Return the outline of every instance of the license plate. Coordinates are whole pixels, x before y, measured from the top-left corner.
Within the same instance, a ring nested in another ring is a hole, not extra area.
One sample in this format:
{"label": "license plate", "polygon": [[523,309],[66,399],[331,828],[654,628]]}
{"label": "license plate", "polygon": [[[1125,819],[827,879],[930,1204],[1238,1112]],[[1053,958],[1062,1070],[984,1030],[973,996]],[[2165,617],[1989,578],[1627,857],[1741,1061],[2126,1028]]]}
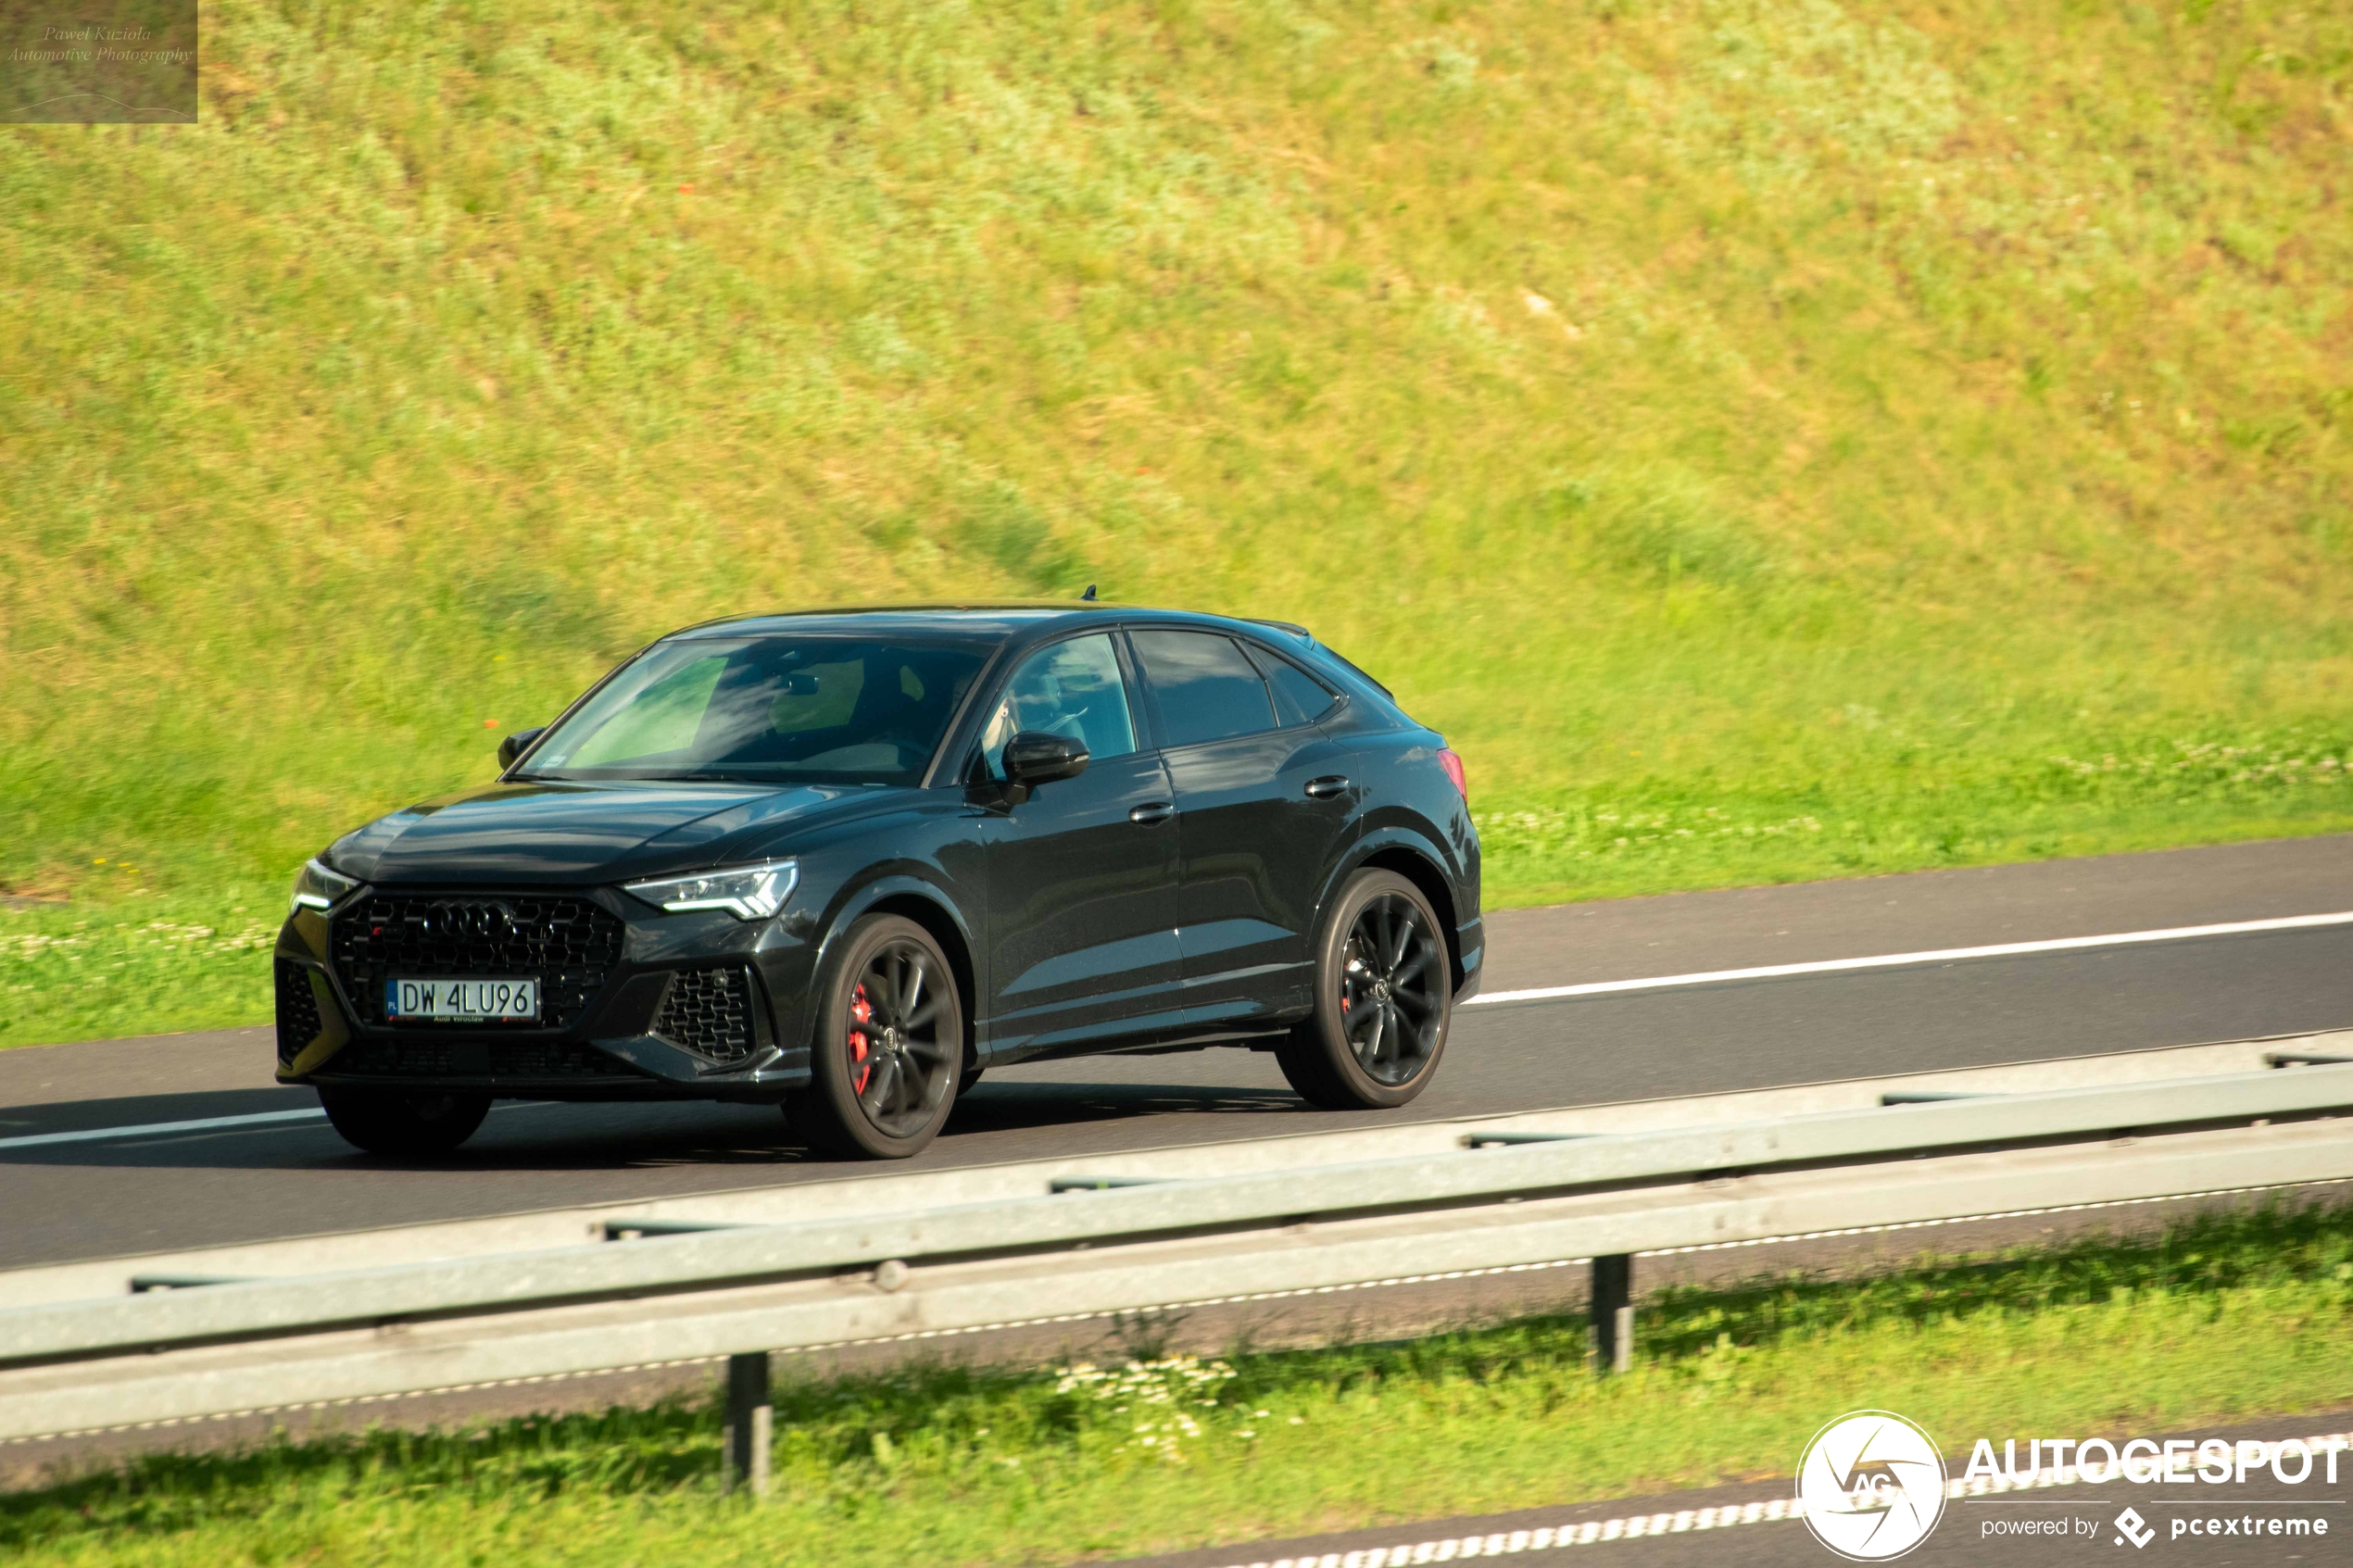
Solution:
{"label": "license plate", "polygon": [[539,1016],[538,982],[534,979],[392,979],[386,980],[385,1014],[390,1020],[428,1020],[480,1022],[535,1021]]}

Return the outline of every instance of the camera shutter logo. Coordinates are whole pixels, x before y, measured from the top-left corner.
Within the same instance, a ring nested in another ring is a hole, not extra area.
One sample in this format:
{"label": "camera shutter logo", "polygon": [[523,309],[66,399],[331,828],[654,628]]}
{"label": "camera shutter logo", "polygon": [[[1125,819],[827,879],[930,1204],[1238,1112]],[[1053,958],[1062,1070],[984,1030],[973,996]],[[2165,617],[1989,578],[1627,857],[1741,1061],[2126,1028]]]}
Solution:
{"label": "camera shutter logo", "polygon": [[1945,1501],[1945,1471],[1940,1449],[1923,1429],[1903,1417],[1884,1411],[1852,1411],[1823,1427],[1807,1445],[1798,1468],[1797,1493],[1808,1529],[1828,1549],[1850,1561],[1872,1562],[1901,1557],[1928,1537],[1940,1519]]}

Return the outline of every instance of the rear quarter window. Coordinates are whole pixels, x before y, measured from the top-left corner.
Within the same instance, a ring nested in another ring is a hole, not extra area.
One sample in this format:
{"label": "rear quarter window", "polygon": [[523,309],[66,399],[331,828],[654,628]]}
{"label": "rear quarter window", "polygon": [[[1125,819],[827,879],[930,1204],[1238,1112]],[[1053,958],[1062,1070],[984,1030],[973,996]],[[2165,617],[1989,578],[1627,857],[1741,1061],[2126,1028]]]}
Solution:
{"label": "rear quarter window", "polygon": [[1337,701],[1337,695],[1321,682],[1281,657],[1253,646],[1249,651],[1265,671],[1279,721],[1286,727],[1313,721],[1328,712]]}

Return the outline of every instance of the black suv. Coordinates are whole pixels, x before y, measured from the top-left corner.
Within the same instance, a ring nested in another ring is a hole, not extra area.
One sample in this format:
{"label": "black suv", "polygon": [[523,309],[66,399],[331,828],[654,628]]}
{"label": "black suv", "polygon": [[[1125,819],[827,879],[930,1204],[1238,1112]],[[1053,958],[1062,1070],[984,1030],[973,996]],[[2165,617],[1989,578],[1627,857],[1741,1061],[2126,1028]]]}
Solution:
{"label": "black suv", "polygon": [[1394,1108],[1415,1098],[1436,1072],[1453,1004],[1477,985],[1482,948],[1478,847],[1459,759],[1373,680],[1295,626],[1082,602],[870,608],[730,619],[665,636],[609,674],[550,726],[509,736],[496,784],[394,812],[338,840],[301,873],[274,958],[280,1081],[316,1085],[336,1129],[361,1149],[417,1156],[454,1148],[477,1128],[492,1099],[777,1101],[810,1147],[843,1156],[906,1156],[931,1141],[958,1094],[991,1066],[1050,1057],[1239,1045],[1272,1050],[1297,1092],[1324,1108]]}

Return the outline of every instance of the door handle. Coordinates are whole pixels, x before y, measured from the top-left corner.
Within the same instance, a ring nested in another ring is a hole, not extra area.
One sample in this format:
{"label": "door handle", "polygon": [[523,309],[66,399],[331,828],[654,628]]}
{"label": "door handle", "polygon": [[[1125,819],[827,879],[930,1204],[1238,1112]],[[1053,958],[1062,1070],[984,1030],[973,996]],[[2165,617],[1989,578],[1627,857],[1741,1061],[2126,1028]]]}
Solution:
{"label": "door handle", "polygon": [[1344,776],[1329,775],[1312,780],[1305,786],[1305,794],[1314,799],[1330,799],[1342,794],[1350,787],[1350,780]]}
{"label": "door handle", "polygon": [[1137,806],[1128,812],[1129,822],[1141,825],[1153,825],[1169,820],[1176,812],[1172,804],[1165,802],[1153,802]]}

